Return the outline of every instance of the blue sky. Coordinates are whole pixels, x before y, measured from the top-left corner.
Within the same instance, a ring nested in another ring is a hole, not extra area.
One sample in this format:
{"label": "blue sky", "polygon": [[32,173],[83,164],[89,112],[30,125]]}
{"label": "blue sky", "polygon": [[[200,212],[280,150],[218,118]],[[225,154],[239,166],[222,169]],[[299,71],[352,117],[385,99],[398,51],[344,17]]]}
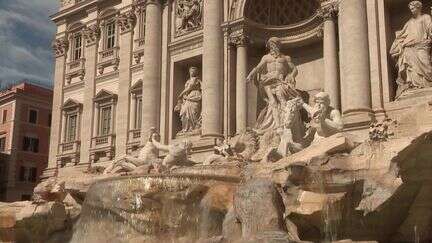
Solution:
{"label": "blue sky", "polygon": [[49,16],[55,13],[58,9],[60,0],[0,0],[0,79],[4,84],[25,79],[32,81],[39,82],[48,85],[52,85],[53,67],[53,55],[51,45],[56,29],[55,25],[49,20]]}

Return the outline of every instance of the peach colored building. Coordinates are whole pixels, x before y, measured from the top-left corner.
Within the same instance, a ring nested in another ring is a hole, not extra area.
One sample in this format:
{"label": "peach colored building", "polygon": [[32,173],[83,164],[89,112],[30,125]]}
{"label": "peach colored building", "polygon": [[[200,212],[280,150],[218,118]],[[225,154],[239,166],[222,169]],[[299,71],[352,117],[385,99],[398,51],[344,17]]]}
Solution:
{"label": "peach colored building", "polygon": [[46,88],[26,82],[23,82],[1,91],[0,92],[0,197],[0,201],[13,201],[29,199],[43,171],[47,166],[50,130],[52,98],[53,93],[51,89]]}

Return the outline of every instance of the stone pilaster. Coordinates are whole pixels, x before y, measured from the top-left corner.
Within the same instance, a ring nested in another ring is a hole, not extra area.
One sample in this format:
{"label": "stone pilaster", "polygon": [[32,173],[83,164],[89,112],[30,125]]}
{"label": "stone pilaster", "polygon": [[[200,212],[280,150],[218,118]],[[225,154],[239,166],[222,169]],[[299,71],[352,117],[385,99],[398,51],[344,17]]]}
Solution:
{"label": "stone pilaster", "polygon": [[341,73],[342,109],[346,126],[359,126],[368,124],[370,122],[371,108],[370,68],[369,53],[366,1],[352,0],[345,0],[340,2],[339,7],[339,24]]}
{"label": "stone pilaster", "polygon": [[221,25],[223,20],[222,13],[223,1],[218,1],[208,0],[204,2],[203,53],[203,82],[202,86],[203,94],[202,132],[204,137],[207,136],[221,136],[223,128],[223,101],[223,34]]}
{"label": "stone pilaster", "polygon": [[98,125],[93,123],[95,112],[93,99],[96,92],[96,82],[95,84],[97,58],[98,44],[100,36],[100,30],[98,25],[95,23],[86,27],[84,31],[85,55],[86,60],[85,65],[86,75],[84,79],[84,97],[83,108],[81,133],[80,140],[81,138],[80,155],[80,164],[86,164],[90,162],[90,158],[91,140],[94,135],[93,131],[93,127]]}
{"label": "stone pilaster", "polygon": [[248,117],[247,110],[248,110],[247,87],[246,79],[248,74],[248,46],[249,40],[248,36],[244,33],[238,33],[230,36],[230,41],[232,45],[236,46],[236,133],[239,134],[245,131],[248,123],[247,118]]}
{"label": "stone pilaster", "polygon": [[162,47],[162,4],[160,0],[148,0],[146,4],[146,17],[145,40],[145,44],[144,46],[145,52],[143,64],[143,94],[142,96],[143,106],[141,138],[143,143],[148,137],[148,133],[151,127],[158,129],[160,128],[159,119],[160,115],[161,85],[161,69]]}
{"label": "stone pilaster", "polygon": [[66,59],[66,55],[68,48],[68,42],[66,37],[62,37],[55,40],[53,44],[53,48],[55,55],[55,67],[54,80],[53,101],[52,118],[50,134],[50,142],[48,163],[48,167],[46,171],[44,171],[44,177],[49,177],[53,175],[57,168],[57,162],[56,157],[59,151],[58,150],[59,145],[61,142],[62,114],[61,109],[58,108],[62,106],[63,98],[63,90],[65,78]]}
{"label": "stone pilaster", "polygon": [[120,14],[117,19],[120,32],[120,40],[121,46],[119,55],[120,59],[119,70],[118,97],[115,128],[116,140],[116,156],[124,156],[127,152],[127,143],[129,127],[130,111],[130,101],[131,73],[131,69],[133,45],[133,29],[136,22],[135,14],[131,11]]}
{"label": "stone pilaster", "polygon": [[324,67],[324,89],[330,96],[332,106],[338,109],[341,109],[340,102],[340,94],[339,71],[337,33],[336,25],[337,11],[337,4],[331,4],[326,6],[321,9],[321,15],[323,19],[323,45]]}

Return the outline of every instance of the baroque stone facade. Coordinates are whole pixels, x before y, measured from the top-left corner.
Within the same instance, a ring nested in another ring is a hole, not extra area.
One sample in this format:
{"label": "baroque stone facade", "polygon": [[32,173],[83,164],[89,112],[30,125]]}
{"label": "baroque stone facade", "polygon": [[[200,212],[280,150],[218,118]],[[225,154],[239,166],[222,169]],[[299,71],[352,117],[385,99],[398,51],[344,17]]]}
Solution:
{"label": "baroque stone facade", "polygon": [[[330,119],[337,130],[344,123],[343,130],[366,138],[371,121],[387,119],[403,119],[402,114],[425,104],[432,95],[429,85],[430,56],[426,55],[430,49],[430,14],[420,10],[429,9],[430,3],[421,6],[402,1],[368,0],[321,1],[317,0],[176,0],[124,0],[120,1],[71,0],[63,1],[60,11],[52,17],[58,28],[53,46],[56,59],[53,119],[48,176],[61,172],[62,168],[86,168],[90,165],[100,165],[135,153],[148,142],[149,130],[156,129],[163,144],[175,144],[185,139],[194,142],[191,152],[196,161],[204,161],[219,139],[233,137],[253,127],[258,133],[280,126],[280,119],[303,119],[305,114],[313,119]],[[406,41],[419,25],[424,26],[421,44],[425,54]],[[328,102],[331,112],[315,118],[316,106]],[[284,108],[294,112],[292,117],[283,118],[278,115]],[[412,125],[419,127],[428,122],[419,117]],[[306,119],[296,125],[314,124]],[[314,133],[321,135],[327,132],[318,129]]]}

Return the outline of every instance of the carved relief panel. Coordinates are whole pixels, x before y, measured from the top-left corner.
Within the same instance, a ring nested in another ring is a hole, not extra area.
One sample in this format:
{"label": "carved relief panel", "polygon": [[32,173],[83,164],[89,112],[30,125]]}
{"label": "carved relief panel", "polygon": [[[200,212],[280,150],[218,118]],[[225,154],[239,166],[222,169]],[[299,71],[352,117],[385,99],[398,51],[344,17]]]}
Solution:
{"label": "carved relief panel", "polygon": [[176,32],[176,36],[184,35],[184,34],[192,32],[202,28],[203,10],[203,0],[177,0],[175,6]]}

